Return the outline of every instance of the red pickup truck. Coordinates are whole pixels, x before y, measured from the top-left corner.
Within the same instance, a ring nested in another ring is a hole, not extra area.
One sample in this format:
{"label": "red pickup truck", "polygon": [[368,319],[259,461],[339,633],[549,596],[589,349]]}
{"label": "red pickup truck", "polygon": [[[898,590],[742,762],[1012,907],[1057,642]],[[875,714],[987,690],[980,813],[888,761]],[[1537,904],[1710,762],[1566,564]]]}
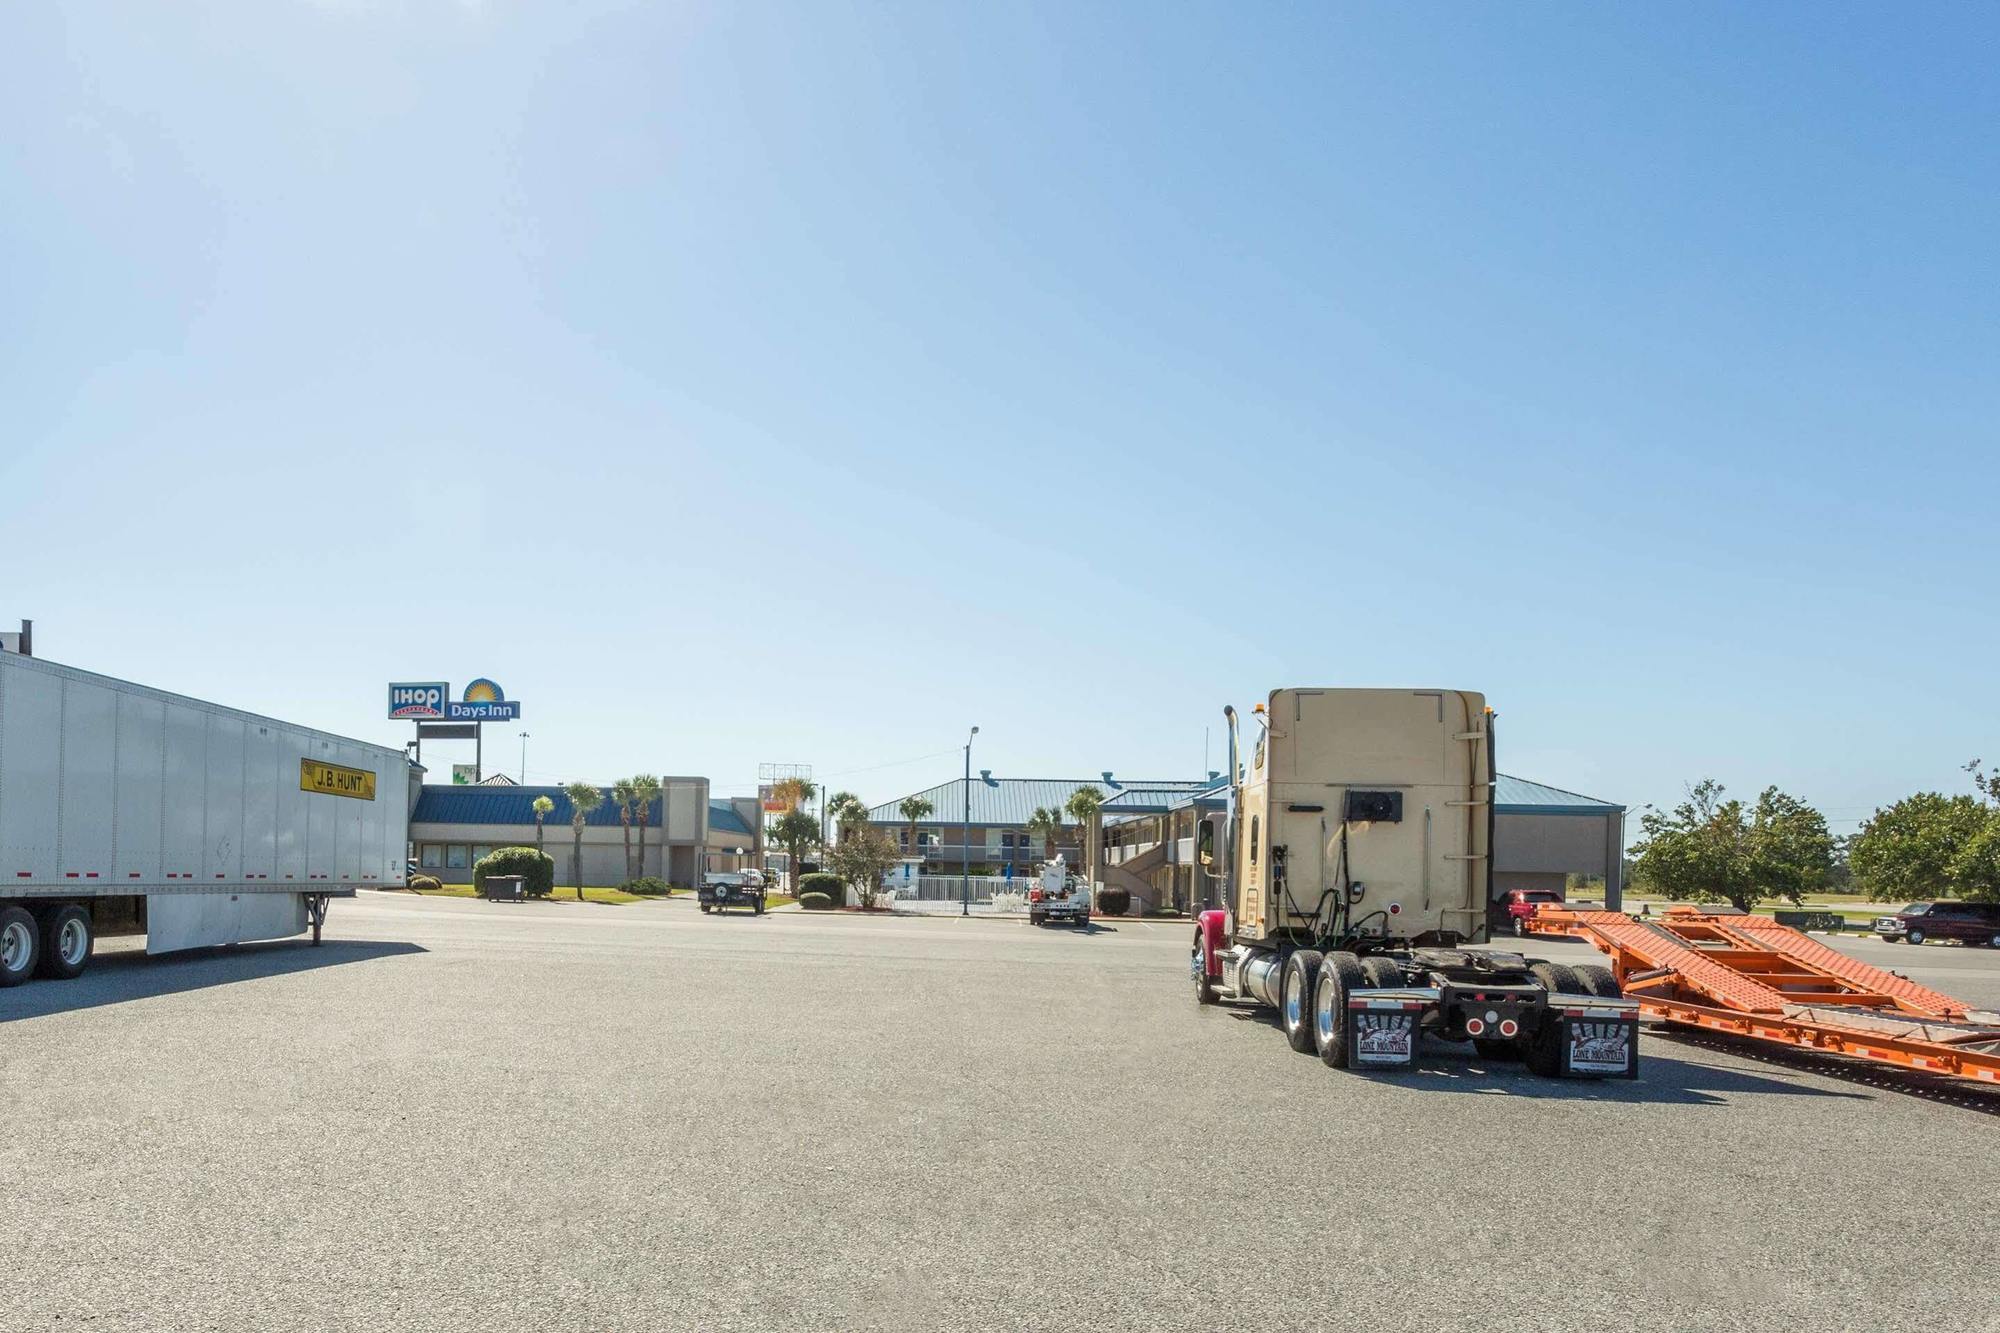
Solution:
{"label": "red pickup truck", "polygon": [[1508,926],[1514,935],[1521,936],[1527,933],[1524,923],[1534,912],[1539,905],[1547,904],[1561,905],[1564,901],[1563,894],[1549,890],[1513,889],[1506,892],[1501,901],[1502,909]]}

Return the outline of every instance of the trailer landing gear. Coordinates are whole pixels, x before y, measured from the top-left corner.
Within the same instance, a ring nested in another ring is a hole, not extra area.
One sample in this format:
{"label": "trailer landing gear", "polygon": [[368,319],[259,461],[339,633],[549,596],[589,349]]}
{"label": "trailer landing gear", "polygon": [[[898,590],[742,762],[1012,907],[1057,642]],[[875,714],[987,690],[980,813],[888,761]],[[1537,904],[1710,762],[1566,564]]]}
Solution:
{"label": "trailer landing gear", "polygon": [[303,895],[312,934],[312,945],[317,946],[321,943],[322,931],[328,908],[328,895],[311,893]]}

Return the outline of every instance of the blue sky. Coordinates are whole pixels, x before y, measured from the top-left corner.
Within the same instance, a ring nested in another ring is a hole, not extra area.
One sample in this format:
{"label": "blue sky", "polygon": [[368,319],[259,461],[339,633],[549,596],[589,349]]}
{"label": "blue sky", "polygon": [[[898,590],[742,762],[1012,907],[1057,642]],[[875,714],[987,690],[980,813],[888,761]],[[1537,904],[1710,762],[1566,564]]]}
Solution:
{"label": "blue sky", "polygon": [[327,3],[30,6],[0,56],[0,619],[33,615],[44,656],[393,744],[384,681],[491,676],[525,704],[531,778],[693,771],[746,791],[760,761],[801,761],[879,801],[952,775],[965,726],[983,727],[974,762],[1002,773],[1193,774],[1221,705],[1289,684],[1443,685],[1484,690],[1501,713],[1504,769],[1637,806],[1711,774],[1743,794],[1772,781],[1824,806],[1840,829],[1912,787],[1956,787],[1966,758],[2000,755],[1992,712],[2000,204],[2000,16],[1978,6],[980,6]]}

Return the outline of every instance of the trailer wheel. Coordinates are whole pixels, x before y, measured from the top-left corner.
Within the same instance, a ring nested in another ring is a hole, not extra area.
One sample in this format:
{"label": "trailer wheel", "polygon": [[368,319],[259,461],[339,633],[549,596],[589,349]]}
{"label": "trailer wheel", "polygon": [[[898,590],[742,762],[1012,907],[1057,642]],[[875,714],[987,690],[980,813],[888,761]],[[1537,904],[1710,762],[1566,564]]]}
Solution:
{"label": "trailer wheel", "polygon": [[1322,1060],[1330,1067],[1345,1068],[1347,1059],[1346,1020],[1347,995],[1353,990],[1363,988],[1366,982],[1359,958],[1350,952],[1339,951],[1325,955],[1320,965],[1313,993],[1313,1034],[1316,1049]]}
{"label": "trailer wheel", "polygon": [[80,975],[87,967],[94,949],[94,933],[89,913],[79,905],[69,904],[50,912],[44,919],[38,967],[39,976],[55,979],[71,979]]}
{"label": "trailer wheel", "polygon": [[1550,993],[1578,994],[1586,993],[1576,970],[1566,965],[1554,963],[1539,962],[1532,965],[1529,970],[1536,980]]}
{"label": "trailer wheel", "polygon": [[1314,985],[1322,960],[1321,952],[1309,949],[1298,949],[1286,959],[1280,979],[1280,1018],[1288,1043],[1294,1052],[1311,1053],[1315,1048],[1312,1008],[1314,1003]]}
{"label": "trailer wheel", "polygon": [[1622,996],[1622,989],[1614,973],[1606,967],[1595,965],[1579,965],[1572,969],[1584,993],[1599,998],[1618,998]]}
{"label": "trailer wheel", "polygon": [[35,919],[26,909],[18,906],[0,907],[0,989],[24,983],[34,972],[39,951],[40,936]]}
{"label": "trailer wheel", "polygon": [[1406,985],[1406,980],[1402,968],[1390,958],[1372,956],[1361,960],[1360,966],[1368,989],[1395,989]]}

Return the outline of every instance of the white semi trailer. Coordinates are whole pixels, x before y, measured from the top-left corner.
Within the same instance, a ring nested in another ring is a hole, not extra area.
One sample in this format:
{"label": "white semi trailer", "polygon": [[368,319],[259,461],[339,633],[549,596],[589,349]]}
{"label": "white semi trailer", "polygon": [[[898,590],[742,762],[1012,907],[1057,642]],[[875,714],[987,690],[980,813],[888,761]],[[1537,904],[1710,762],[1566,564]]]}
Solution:
{"label": "white semi trailer", "polygon": [[1273,1006],[1291,1046],[1341,1069],[1384,1070],[1411,1065],[1421,1038],[1472,1044],[1487,1059],[1520,1059],[1536,1074],[1637,1077],[1637,1007],[1606,968],[1551,963],[1481,946],[1489,937],[1493,835],[1494,717],[1481,695],[1466,690],[1278,689],[1254,713],[1261,730],[1247,764],[1240,762],[1235,711],[1224,710],[1229,727],[1231,796],[1228,813],[1201,826],[1198,856],[1227,883],[1226,906],[1198,917],[1190,968],[1198,1002],[1244,1001]]}
{"label": "white semi trailer", "polygon": [[70,979],[87,968],[98,935],[143,930],[148,954],[310,933],[318,944],[329,899],[406,882],[410,765],[402,752],[167,693],[10,652],[0,652],[0,988],[39,976]]}

